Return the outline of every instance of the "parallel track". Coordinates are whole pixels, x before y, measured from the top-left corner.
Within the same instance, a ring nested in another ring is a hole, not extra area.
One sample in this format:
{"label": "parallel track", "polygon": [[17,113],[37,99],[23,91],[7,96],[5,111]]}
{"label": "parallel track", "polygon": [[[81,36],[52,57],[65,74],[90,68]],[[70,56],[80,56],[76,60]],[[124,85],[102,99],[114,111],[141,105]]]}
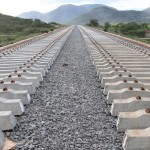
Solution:
{"label": "parallel track", "polygon": [[1,130],[5,131],[13,129],[15,127],[16,123],[15,115],[19,116],[25,111],[24,106],[30,104],[31,99],[29,94],[34,94],[37,88],[45,75],[48,71],[55,60],[61,49],[68,38],[72,31],[73,27],[67,27],[69,28],[64,28],[52,34],[47,34],[43,36],[35,38],[37,40],[25,40],[25,42],[20,42],[20,46],[18,43],[10,47],[4,48],[1,54],[0,65],[0,149],[4,145],[5,139],[3,132]]}
{"label": "parallel track", "polygon": [[[117,128],[118,132],[125,132],[125,134],[122,145],[124,150],[150,150],[150,73],[150,55],[149,46],[139,45],[139,43],[132,42],[111,34],[106,33],[102,31],[98,31],[90,28],[79,27],[84,39],[92,61],[96,68],[97,74],[102,86],[104,95],[106,95],[108,105],[111,104],[111,114],[118,117],[117,124]],[[0,149],[6,140],[2,131],[10,130],[14,128],[16,124],[15,115],[19,116],[25,111],[24,106],[30,104],[31,99],[29,94],[34,94],[41,81],[52,65],[64,44],[71,33],[73,28],[69,27],[51,34],[47,34],[23,41],[0,49],[0,57],[1,55],[0,64]]]}
{"label": "parallel track", "polygon": [[[101,82],[102,87],[104,88],[103,92],[107,97],[107,103],[112,104],[111,109],[111,114],[114,116],[118,116],[117,124],[117,128],[118,132],[125,132],[125,136],[123,140],[123,150],[131,150],[135,149],[144,150],[150,150],[150,145],[149,141],[150,137],[150,63],[149,50],[147,46],[142,50],[137,48],[133,45],[131,49],[130,44],[125,44],[126,42],[118,39],[118,38],[111,36],[104,32],[98,32],[92,29],[88,29],[84,27],[80,27],[83,37],[84,38],[89,52],[91,56],[92,61],[96,68],[98,77]],[[140,144],[140,142],[141,141],[144,143]],[[119,42],[117,41],[122,41],[121,43]]]}

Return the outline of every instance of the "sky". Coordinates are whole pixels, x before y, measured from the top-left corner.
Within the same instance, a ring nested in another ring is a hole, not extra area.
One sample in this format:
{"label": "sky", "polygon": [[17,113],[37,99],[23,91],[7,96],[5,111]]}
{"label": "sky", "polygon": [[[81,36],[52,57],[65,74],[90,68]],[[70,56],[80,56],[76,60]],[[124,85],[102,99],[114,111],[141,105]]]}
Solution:
{"label": "sky", "polygon": [[113,7],[120,10],[142,10],[146,8],[150,7],[150,0],[0,0],[0,13],[7,14],[7,15],[16,16],[22,13],[23,12],[34,11],[38,11],[44,13],[48,12],[60,6],[60,5],[71,4],[77,5],[88,4],[102,4]]}

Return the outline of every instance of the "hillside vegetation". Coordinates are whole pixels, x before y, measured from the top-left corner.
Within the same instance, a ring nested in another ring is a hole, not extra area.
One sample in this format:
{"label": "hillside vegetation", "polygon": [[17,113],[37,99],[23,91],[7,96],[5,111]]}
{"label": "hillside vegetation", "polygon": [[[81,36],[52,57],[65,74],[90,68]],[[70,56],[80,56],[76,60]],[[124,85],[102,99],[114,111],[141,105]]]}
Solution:
{"label": "hillside vegetation", "polygon": [[22,19],[17,17],[13,17],[1,14],[0,15],[0,46],[4,46],[5,45],[10,44],[17,41],[42,33],[51,31],[60,26],[59,24],[53,23],[48,23],[48,24],[37,19],[34,20],[30,19]]}
{"label": "hillside vegetation", "polygon": [[145,36],[145,32],[148,30],[150,30],[150,23],[139,23],[133,22],[125,23],[121,23],[114,25],[110,24],[109,22],[105,22],[105,24],[104,25],[100,25],[96,19],[91,19],[89,23],[86,25],[89,26],[99,29],[103,30],[107,32],[113,33],[123,36],[136,40],[149,44],[150,44],[150,38],[146,38]]}
{"label": "hillside vegetation", "polygon": [[146,30],[150,30],[150,24],[146,23],[141,23],[139,24],[134,22],[130,22],[128,23],[120,23],[116,25],[109,25],[109,28],[108,26],[107,31],[113,33],[121,35],[126,37],[131,38],[135,40],[136,40],[147,43],[148,44],[150,44],[150,38],[146,38],[145,36],[145,32]]}

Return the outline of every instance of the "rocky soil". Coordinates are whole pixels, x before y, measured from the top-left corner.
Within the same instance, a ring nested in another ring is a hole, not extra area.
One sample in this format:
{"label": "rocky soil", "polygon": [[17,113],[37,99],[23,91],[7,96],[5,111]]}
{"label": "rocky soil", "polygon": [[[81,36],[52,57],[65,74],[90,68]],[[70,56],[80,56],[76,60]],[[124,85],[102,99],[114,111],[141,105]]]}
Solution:
{"label": "rocky soil", "polygon": [[116,119],[110,115],[110,106],[106,102],[106,98],[102,92],[101,86],[97,78],[94,66],[93,66],[88,53],[86,49],[84,41],[80,32],[78,28],[75,28],[71,36],[70,36],[55,62],[34,95],[32,95],[32,103],[26,107],[26,112],[21,116],[17,118],[18,122],[17,125],[10,136],[8,137],[12,140],[18,142],[17,150],[86,150],[122,150],[122,144],[123,134],[117,133],[116,128]]}

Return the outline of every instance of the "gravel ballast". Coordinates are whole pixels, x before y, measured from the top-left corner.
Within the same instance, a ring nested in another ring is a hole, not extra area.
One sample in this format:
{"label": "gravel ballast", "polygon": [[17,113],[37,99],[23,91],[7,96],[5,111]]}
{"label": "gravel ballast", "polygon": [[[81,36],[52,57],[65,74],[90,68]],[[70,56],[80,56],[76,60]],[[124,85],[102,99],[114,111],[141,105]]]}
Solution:
{"label": "gravel ballast", "polygon": [[41,84],[34,95],[32,95],[32,103],[26,107],[25,113],[21,116],[17,118],[18,122],[17,125],[9,137],[12,140],[18,142],[17,148],[15,149],[28,150],[32,149],[39,150],[122,150],[122,144],[123,134],[117,133],[116,128],[116,119],[110,115],[110,106],[107,105],[106,101],[106,97],[103,95],[101,87],[96,74],[95,68],[90,60],[90,58],[85,46],[85,44],[81,34],[78,28],[76,27],[63,48],[58,57]]}

